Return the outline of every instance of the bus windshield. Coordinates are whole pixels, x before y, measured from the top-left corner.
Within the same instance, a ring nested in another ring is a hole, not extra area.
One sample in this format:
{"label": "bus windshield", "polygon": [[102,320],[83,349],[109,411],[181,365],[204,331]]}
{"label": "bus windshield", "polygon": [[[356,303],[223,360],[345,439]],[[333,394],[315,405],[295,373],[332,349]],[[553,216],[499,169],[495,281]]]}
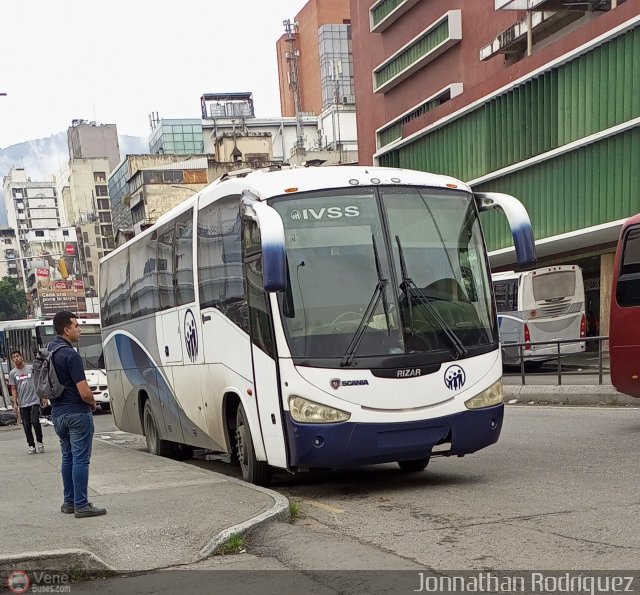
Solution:
{"label": "bus windshield", "polygon": [[362,358],[369,358],[371,366],[385,364],[374,359],[387,360],[390,356],[416,354],[424,361],[436,363],[467,355],[476,355],[497,348],[497,328],[492,306],[486,255],[475,203],[472,195],[460,191],[398,186],[325,191],[274,199],[272,203],[284,222],[289,281],[287,291],[279,296],[281,314],[292,357],[306,360],[341,359],[343,366]]}

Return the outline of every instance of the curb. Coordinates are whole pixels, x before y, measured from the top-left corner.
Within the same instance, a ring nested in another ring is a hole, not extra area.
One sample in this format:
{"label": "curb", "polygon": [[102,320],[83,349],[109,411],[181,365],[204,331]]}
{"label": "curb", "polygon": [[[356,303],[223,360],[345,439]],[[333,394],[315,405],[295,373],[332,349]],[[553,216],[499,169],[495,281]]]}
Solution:
{"label": "curb", "polygon": [[554,385],[504,385],[504,397],[506,404],[515,399],[521,404],[549,404],[572,405],[629,406],[640,407],[640,399],[619,393],[612,385],[564,385],[560,386]]}
{"label": "curb", "polygon": [[222,544],[234,535],[245,535],[250,531],[268,522],[274,522],[279,521],[290,522],[290,504],[288,499],[284,496],[272,490],[259,486],[254,485],[234,478],[227,478],[232,482],[241,485],[243,488],[248,486],[273,498],[274,504],[270,509],[254,517],[220,532],[209,541],[200,551],[200,557],[198,561],[215,554]]}
{"label": "curb", "polygon": [[28,573],[47,571],[52,573],[67,574],[70,582],[76,582],[90,579],[113,576],[117,572],[95,555],[87,550],[77,549],[63,549],[41,552],[29,552],[6,556],[0,556],[0,577],[6,578],[14,571],[22,571]]}
{"label": "curb", "polygon": [[[237,484],[244,488],[249,487],[270,497],[274,500],[273,506],[268,510],[254,517],[221,531],[215,535],[200,549],[198,558],[194,562],[202,561],[205,558],[215,554],[218,549],[233,535],[244,535],[253,529],[267,522],[283,521],[290,522],[290,507],[289,500],[284,496],[279,493],[269,489],[242,481],[232,477],[224,476],[228,482]],[[126,447],[106,441],[100,442],[115,448],[126,448]],[[156,457],[148,452],[141,451],[145,456],[152,457]],[[188,463],[177,461],[171,462],[182,465],[188,465]]]}

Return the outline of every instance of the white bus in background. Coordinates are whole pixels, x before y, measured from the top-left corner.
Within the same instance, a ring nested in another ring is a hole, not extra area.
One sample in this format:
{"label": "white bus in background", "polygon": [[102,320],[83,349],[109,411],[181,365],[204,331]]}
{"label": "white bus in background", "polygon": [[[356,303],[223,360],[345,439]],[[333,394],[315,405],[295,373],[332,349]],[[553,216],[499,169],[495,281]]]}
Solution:
{"label": "white bus in background", "polygon": [[[503,350],[503,360],[505,364],[520,364],[520,353],[518,348],[508,346],[514,343],[525,343],[522,349],[522,358],[530,368],[540,367],[545,361],[557,358],[558,352],[557,344],[539,345],[528,345],[534,342],[586,338],[586,326],[585,297],[582,270],[578,265],[560,265],[546,267],[524,272],[506,272],[493,274],[492,279],[498,317],[500,339]],[[560,344],[561,356],[585,351],[585,341]]]}
{"label": "white bus in background", "polygon": [[[23,320],[5,321],[0,322],[0,347],[3,358],[3,368],[7,373],[12,365],[10,358],[11,351],[18,349],[29,364],[37,350],[44,347],[55,338],[55,331],[52,320],[30,319]],[[79,318],[78,322],[81,327],[81,336],[79,342],[74,346],[83,359],[87,381],[93,393],[99,408],[108,410],[110,406],[109,392],[107,386],[107,380],[102,353],[102,343],[100,319],[94,318]]]}
{"label": "white bus in background", "polygon": [[466,184],[448,177],[401,169],[347,166],[285,169],[222,177],[160,218],[155,224],[102,259],[100,270],[104,350],[114,421],[121,430],[145,435],[150,453],[177,458],[191,457],[194,447],[229,453],[240,464],[245,481],[267,484],[273,467],[291,471],[393,462],[406,471],[424,470],[431,456],[463,456],[495,443],[503,420],[502,365],[486,250],[478,212],[493,209],[506,214],[512,228],[519,261],[527,267],[535,263],[535,247],[527,212],[518,200],[503,194],[474,195]]}

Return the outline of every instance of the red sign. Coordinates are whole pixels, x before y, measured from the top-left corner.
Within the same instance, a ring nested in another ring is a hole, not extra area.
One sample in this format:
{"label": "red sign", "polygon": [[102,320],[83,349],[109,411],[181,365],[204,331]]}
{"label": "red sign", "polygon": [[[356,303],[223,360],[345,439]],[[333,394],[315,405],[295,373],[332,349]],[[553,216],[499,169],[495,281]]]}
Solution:
{"label": "red sign", "polygon": [[54,286],[55,289],[68,289],[68,286],[66,282],[64,281],[55,281]]}
{"label": "red sign", "polygon": [[83,280],[74,280],[73,283],[73,288],[78,289],[84,289],[84,285]]}
{"label": "red sign", "polygon": [[67,244],[65,247],[65,253],[69,255],[75,255],[75,248],[73,244]]}
{"label": "red sign", "polygon": [[36,275],[40,277],[49,277],[49,269],[47,268],[37,268],[36,271]]}

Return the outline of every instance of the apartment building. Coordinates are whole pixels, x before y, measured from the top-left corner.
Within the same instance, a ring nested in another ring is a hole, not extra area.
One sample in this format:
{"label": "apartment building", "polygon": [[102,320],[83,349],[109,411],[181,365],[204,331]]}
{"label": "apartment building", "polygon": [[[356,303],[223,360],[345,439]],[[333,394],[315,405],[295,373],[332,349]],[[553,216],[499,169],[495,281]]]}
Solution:
{"label": "apartment building", "polygon": [[[368,114],[357,121],[360,161],[449,174],[465,181],[475,189],[501,191],[520,197],[531,215],[541,264],[578,264],[583,268],[587,290],[587,308],[600,313],[600,334],[607,334],[614,246],[623,219],[640,210],[640,170],[634,165],[640,157],[640,18],[637,1],[593,0],[578,3],[560,0],[351,0],[352,38],[359,112]],[[483,218],[494,270],[512,269],[515,261],[511,235],[500,217]]]}

